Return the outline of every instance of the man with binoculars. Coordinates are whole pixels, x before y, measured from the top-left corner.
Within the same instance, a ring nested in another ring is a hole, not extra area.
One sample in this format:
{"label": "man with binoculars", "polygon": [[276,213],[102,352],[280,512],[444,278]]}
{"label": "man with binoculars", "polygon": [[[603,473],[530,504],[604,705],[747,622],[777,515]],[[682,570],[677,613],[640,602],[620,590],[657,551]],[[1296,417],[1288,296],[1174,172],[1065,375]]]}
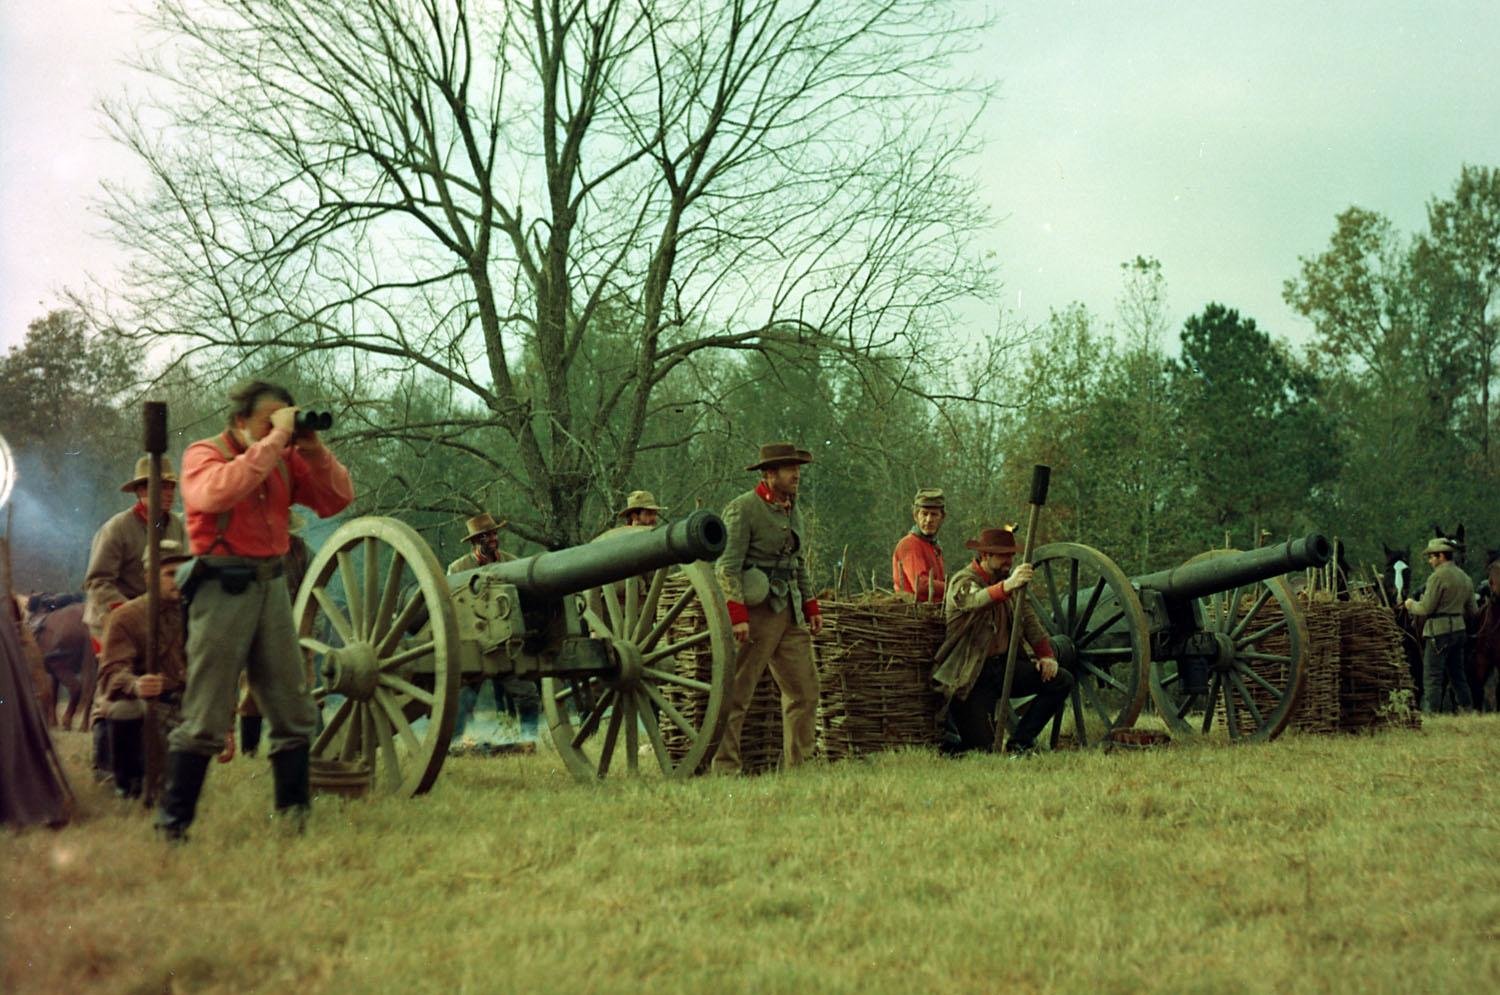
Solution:
{"label": "man with binoculars", "polygon": [[188,599],[187,685],[181,704],[182,723],[170,734],[165,787],[156,826],[168,841],[181,841],[193,819],[210,758],[219,752],[233,715],[240,672],[244,670],[268,724],[276,809],[301,825],[311,805],[308,778],[310,740],[317,712],[302,672],[302,659],[281,558],[289,549],[289,506],[302,503],[323,518],[339,512],[354,499],[350,475],[316,434],[332,425],[331,414],[300,411],[285,387],[254,380],[231,391],[227,432],[191,444],[183,455],[180,483],[192,559],[178,575],[179,585]]}

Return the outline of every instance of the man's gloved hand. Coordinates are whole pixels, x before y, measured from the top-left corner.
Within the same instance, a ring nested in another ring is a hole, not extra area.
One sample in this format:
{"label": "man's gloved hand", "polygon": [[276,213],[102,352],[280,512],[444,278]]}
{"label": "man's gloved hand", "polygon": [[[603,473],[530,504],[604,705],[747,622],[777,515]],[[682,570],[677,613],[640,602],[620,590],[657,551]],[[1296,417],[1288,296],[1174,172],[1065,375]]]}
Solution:
{"label": "man's gloved hand", "polygon": [[1014,568],[1010,575],[1003,582],[1003,588],[1008,593],[1012,593],[1027,584],[1033,577],[1033,567],[1029,564],[1023,563]]}

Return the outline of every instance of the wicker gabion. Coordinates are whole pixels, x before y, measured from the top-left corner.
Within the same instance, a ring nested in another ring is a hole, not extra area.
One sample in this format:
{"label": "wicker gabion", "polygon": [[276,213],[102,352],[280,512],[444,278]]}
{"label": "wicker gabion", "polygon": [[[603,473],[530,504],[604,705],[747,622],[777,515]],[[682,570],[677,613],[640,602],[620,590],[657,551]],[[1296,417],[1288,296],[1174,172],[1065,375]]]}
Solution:
{"label": "wicker gabion", "polygon": [[1339,730],[1340,708],[1339,686],[1340,668],[1340,623],[1333,601],[1315,599],[1303,603],[1305,621],[1310,640],[1306,663],[1306,684],[1292,716],[1290,728],[1305,732],[1330,734]]}
{"label": "wicker gabion", "polygon": [[1402,633],[1389,609],[1375,602],[1363,601],[1334,602],[1339,622],[1340,643],[1339,696],[1340,707],[1339,728],[1347,732],[1388,726],[1417,728],[1421,721],[1414,698],[1415,692],[1402,647]]}

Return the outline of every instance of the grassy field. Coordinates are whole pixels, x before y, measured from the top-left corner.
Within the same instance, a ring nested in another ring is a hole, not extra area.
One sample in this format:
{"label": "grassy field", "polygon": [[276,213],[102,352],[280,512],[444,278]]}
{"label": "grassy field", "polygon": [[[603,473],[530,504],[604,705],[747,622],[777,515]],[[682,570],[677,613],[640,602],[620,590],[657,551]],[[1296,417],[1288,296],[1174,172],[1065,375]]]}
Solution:
{"label": "grassy field", "polygon": [[171,852],[153,840],[145,816],[105,795],[82,775],[86,742],[77,732],[61,739],[84,812],[73,827],[0,836],[5,868],[0,986],[5,992],[514,992],[677,991],[1464,992],[1500,990],[1500,810],[1491,794],[1500,764],[1500,718],[1434,720],[1422,731],[1344,738],[1292,737],[1261,747],[1185,746],[1134,754],[1063,754],[1019,761],[906,753],[758,778],[575,785],[553,755],[450,760],[433,794],[417,800],[319,800],[308,837],[290,837],[266,817],[271,789],[264,759],[213,768],[190,846]]}

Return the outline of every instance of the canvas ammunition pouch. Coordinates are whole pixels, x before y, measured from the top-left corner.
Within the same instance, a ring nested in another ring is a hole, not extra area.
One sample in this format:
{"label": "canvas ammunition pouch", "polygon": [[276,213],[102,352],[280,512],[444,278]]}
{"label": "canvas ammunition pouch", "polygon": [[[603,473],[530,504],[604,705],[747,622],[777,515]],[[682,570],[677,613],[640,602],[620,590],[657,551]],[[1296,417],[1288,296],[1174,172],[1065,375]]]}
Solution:
{"label": "canvas ammunition pouch", "polygon": [[769,598],[786,599],[796,584],[795,564],[793,560],[787,559],[777,561],[763,562],[745,561],[742,577],[742,587],[746,606],[755,606],[765,603]]}
{"label": "canvas ammunition pouch", "polygon": [[281,558],[197,557],[186,562],[178,569],[175,580],[184,600],[190,601],[198,586],[207,581],[217,580],[225,594],[241,595],[252,582],[265,582],[282,576],[285,567]]}

